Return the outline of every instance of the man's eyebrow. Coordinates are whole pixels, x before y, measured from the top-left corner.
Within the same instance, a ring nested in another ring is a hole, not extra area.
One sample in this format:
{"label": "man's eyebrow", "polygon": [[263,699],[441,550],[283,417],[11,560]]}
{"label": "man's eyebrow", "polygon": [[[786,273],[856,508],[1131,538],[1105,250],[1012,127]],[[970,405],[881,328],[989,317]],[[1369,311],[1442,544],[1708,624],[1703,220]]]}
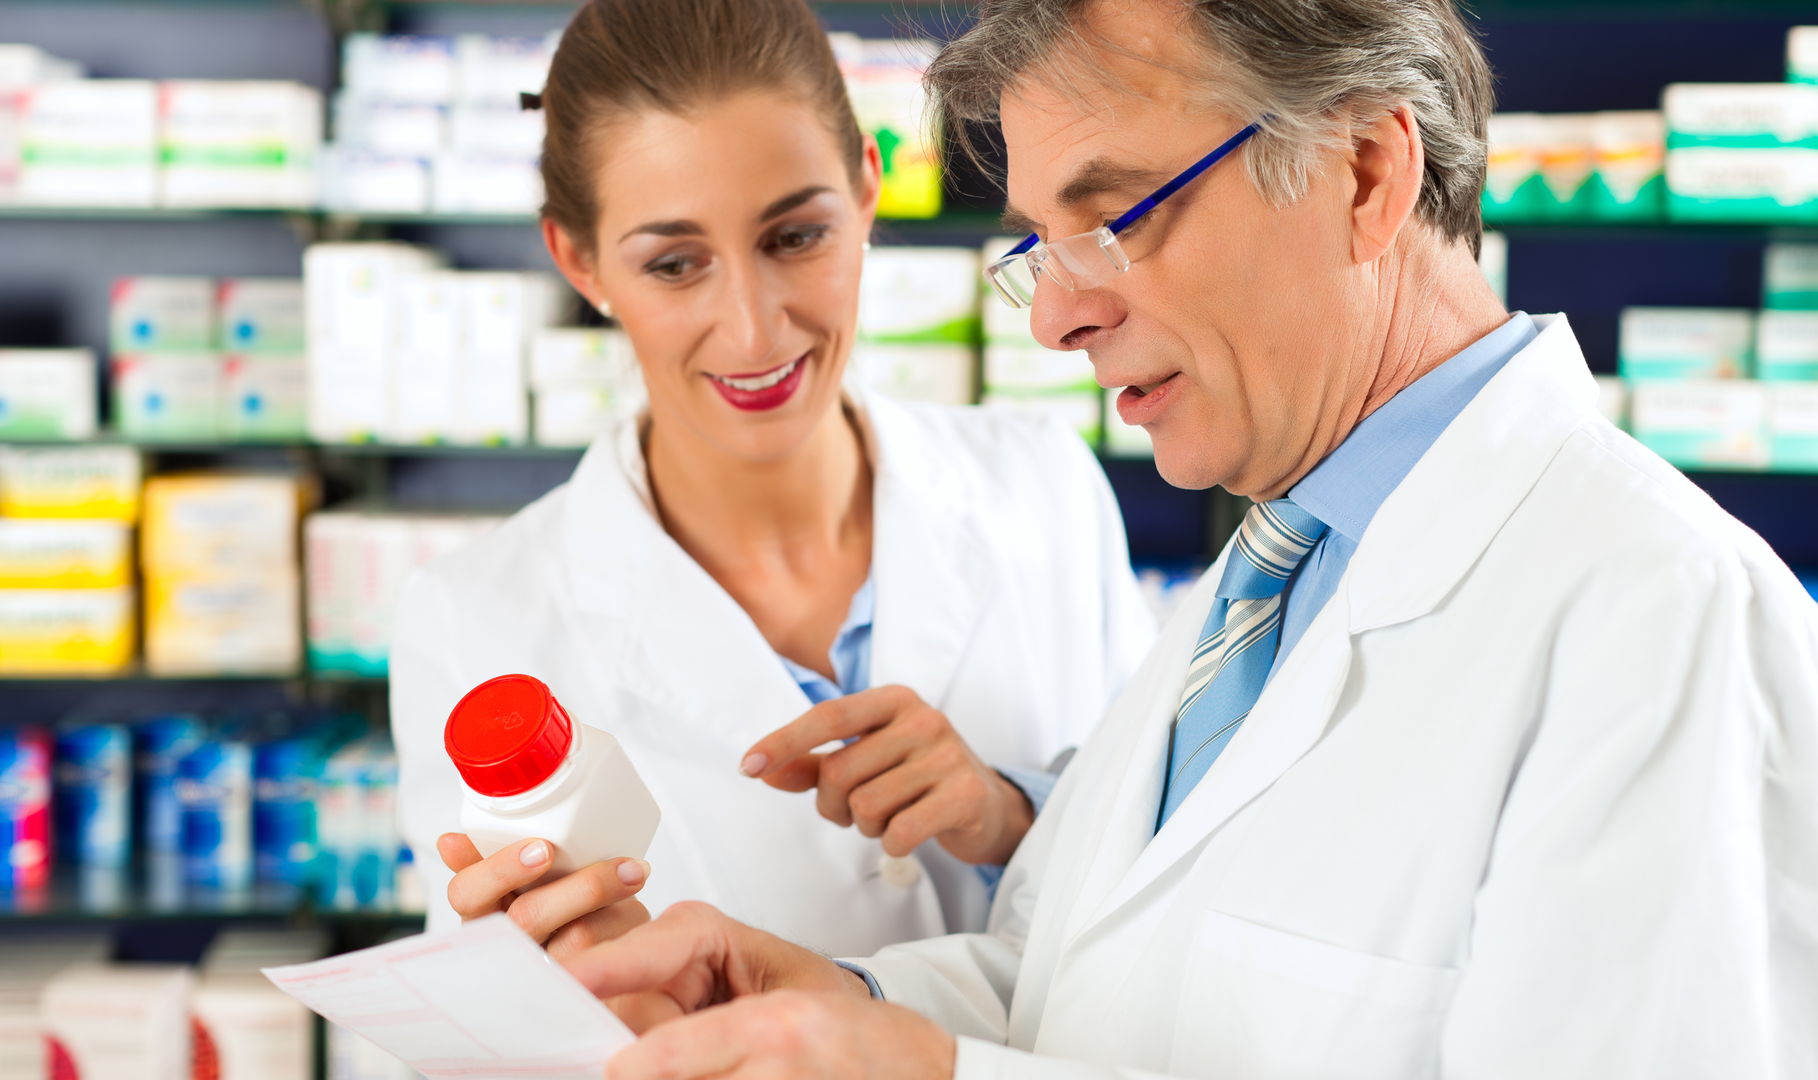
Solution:
{"label": "man's eyebrow", "polygon": [[[1072,207],[1095,196],[1110,192],[1149,193],[1166,181],[1168,175],[1153,169],[1114,163],[1102,158],[1095,158],[1084,165],[1059,190],[1057,200],[1062,207]],[[1037,223],[1028,215],[1011,205],[1005,211],[1000,220],[1005,233],[1026,234],[1039,231]]]}
{"label": "man's eyebrow", "polygon": [[1145,194],[1167,181],[1168,175],[1149,168],[1114,163],[1103,158],[1095,158],[1084,165],[1059,190],[1057,199],[1061,205],[1071,207],[1101,193],[1128,190]]}
{"label": "man's eyebrow", "polygon": [[[704,235],[705,230],[699,223],[686,219],[643,223],[621,236],[621,242],[634,235],[652,235],[664,237],[695,236]],[[782,215],[831,190],[826,185],[813,185],[777,199],[763,210],[759,221],[768,221]]]}

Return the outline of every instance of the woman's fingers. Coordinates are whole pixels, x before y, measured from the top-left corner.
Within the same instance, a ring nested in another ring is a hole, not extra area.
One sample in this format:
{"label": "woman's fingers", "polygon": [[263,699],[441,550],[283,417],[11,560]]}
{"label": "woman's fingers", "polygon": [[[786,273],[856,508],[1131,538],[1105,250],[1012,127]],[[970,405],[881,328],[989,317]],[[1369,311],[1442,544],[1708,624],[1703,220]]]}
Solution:
{"label": "woman's fingers", "polygon": [[[554,854],[553,845],[544,840],[532,838],[509,845],[488,857],[472,863],[457,871],[448,888],[448,898],[452,907],[464,919],[474,919],[506,908],[515,892],[532,884],[547,872]],[[471,847],[471,842],[462,836],[462,841]]]}
{"label": "woman's fingers", "polygon": [[438,853],[447,868],[458,873],[475,863],[481,861],[481,856],[466,833],[451,833],[441,835],[436,842]]}
{"label": "woman's fingers", "polygon": [[641,889],[649,874],[648,864],[636,859],[620,858],[589,865],[548,884],[521,890],[506,909],[511,918],[534,940],[544,943],[558,930],[575,920],[625,901]]}
{"label": "woman's fingers", "polygon": [[920,700],[912,691],[900,686],[886,686],[863,691],[816,705],[798,719],[768,735],[750,748],[741,761],[740,770],[747,776],[764,777],[824,744],[863,735],[890,722],[900,712],[920,704]]}

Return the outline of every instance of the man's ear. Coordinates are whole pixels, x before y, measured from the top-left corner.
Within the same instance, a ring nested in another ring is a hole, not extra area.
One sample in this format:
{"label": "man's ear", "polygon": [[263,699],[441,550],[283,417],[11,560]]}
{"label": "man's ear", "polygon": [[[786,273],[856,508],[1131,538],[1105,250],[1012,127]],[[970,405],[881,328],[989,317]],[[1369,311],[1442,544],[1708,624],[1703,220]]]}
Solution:
{"label": "man's ear", "polygon": [[1352,203],[1353,258],[1359,265],[1371,262],[1391,248],[1416,208],[1424,175],[1424,152],[1417,121],[1410,107],[1404,106],[1366,126],[1352,128],[1353,150],[1347,163],[1351,170],[1355,186]]}
{"label": "man's ear", "polygon": [[594,308],[600,309],[605,300],[594,277],[594,256],[580,247],[566,231],[553,220],[545,217],[541,223],[545,243],[557,268],[574,289]]}

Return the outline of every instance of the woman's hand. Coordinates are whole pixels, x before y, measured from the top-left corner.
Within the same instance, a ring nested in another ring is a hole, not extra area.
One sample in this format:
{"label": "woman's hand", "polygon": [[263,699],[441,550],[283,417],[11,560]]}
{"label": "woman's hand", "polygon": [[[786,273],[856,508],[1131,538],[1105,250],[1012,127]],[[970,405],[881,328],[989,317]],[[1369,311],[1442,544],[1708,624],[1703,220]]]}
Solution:
{"label": "woman's hand", "polygon": [[[842,826],[856,825],[865,836],[882,838],[884,851],[900,858],[931,837],[955,857],[972,864],[1006,863],[1034,821],[1034,810],[1023,792],[977,758],[944,715],[904,687],[888,685],[824,702],[751,747],[740,770],[787,792],[817,789],[817,807],[822,816]],[[827,755],[809,753],[816,746],[857,737],[850,745]]]}
{"label": "woman's hand", "polygon": [[536,838],[511,844],[483,860],[466,834],[450,833],[439,837],[436,846],[445,864],[456,873],[447,890],[451,906],[467,922],[502,910],[558,961],[650,921],[646,908],[632,897],[648,879],[649,864],[629,857],[591,864],[546,885],[531,887],[549,870],[554,854],[553,844]]}

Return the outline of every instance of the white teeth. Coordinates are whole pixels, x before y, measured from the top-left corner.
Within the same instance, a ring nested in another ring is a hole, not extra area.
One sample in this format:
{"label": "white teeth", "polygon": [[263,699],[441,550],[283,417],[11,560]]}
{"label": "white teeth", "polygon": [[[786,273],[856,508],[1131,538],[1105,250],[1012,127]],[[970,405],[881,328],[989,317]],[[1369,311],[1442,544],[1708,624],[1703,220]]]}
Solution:
{"label": "white teeth", "polygon": [[791,375],[802,361],[802,357],[797,360],[765,375],[747,378],[733,378],[717,376],[712,377],[728,386],[746,392],[757,392],[773,387]]}

